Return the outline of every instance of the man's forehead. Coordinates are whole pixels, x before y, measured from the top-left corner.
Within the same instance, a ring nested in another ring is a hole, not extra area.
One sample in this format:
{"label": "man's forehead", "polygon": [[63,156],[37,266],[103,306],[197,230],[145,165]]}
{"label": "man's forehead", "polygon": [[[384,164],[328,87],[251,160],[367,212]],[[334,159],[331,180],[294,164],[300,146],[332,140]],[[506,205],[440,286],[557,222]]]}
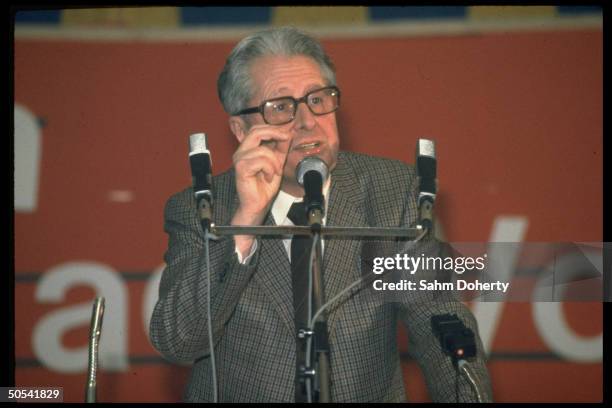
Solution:
{"label": "man's forehead", "polygon": [[255,60],[250,67],[253,93],[253,97],[259,96],[267,98],[281,96],[290,96],[297,91],[308,91],[325,85],[326,82],[316,61],[307,56],[299,55],[297,56],[269,56],[261,57]]}

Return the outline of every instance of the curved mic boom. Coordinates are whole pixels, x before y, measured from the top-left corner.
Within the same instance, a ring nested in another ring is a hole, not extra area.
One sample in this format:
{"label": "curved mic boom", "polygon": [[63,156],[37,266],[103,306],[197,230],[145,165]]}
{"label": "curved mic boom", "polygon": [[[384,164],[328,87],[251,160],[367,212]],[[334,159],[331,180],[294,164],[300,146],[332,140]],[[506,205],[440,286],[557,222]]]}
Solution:
{"label": "curved mic boom", "polygon": [[96,379],[98,360],[99,341],[101,333],[103,318],[105,299],[104,297],[97,297],[93,306],[89,337],[89,350],[88,372],[86,388],[86,402],[96,402],[96,392],[97,388]]}

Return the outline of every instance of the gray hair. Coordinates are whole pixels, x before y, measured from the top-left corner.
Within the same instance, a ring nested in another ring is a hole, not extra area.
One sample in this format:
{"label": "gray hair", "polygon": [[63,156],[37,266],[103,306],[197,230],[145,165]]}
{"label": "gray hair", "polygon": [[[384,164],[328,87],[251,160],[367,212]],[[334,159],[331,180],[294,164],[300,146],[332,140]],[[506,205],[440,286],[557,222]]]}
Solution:
{"label": "gray hair", "polygon": [[243,39],[236,45],[227,59],[224,67],[218,78],[217,85],[218,94],[225,111],[231,115],[247,107],[246,105],[252,97],[253,89],[251,81],[250,68],[253,61],[259,57],[268,56],[292,56],[303,55],[311,58],[319,65],[323,78],[327,81],[327,85],[336,85],[335,68],[331,60],[317,40],[305,33],[293,27],[281,27],[264,30],[251,35]]}

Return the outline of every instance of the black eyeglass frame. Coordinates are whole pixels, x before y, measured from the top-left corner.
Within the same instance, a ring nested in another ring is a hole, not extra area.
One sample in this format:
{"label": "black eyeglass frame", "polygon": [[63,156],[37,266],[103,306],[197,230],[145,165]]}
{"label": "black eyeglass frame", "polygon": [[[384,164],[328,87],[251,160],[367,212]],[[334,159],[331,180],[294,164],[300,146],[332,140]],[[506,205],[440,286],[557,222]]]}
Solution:
{"label": "black eyeglass frame", "polygon": [[[258,106],[244,109],[232,115],[235,116],[246,114],[260,113],[265,123],[274,126],[280,126],[292,122],[295,118],[299,104],[304,102],[311,112],[311,113],[317,116],[325,115],[336,111],[340,105],[340,97],[341,95],[340,90],[337,86],[333,85],[316,89],[309,92],[302,97],[297,99],[290,96],[286,96],[265,100]],[[285,122],[272,124],[267,121],[264,114],[264,108],[267,103],[286,99],[290,99],[294,101],[294,109],[290,120]],[[336,108],[330,112],[322,113],[317,113],[313,111],[311,107],[307,102],[310,95],[314,93],[322,91],[328,89],[332,89],[336,91],[337,95],[337,101]]]}

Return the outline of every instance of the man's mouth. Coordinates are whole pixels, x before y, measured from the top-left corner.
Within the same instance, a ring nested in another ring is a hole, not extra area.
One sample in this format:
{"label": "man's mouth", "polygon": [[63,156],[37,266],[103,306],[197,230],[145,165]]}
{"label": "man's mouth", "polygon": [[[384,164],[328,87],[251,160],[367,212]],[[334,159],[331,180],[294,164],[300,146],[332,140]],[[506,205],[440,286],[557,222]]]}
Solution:
{"label": "man's mouth", "polygon": [[298,150],[305,151],[309,150],[314,149],[320,146],[320,142],[311,142],[313,143],[308,143],[299,145],[294,148],[294,150]]}

